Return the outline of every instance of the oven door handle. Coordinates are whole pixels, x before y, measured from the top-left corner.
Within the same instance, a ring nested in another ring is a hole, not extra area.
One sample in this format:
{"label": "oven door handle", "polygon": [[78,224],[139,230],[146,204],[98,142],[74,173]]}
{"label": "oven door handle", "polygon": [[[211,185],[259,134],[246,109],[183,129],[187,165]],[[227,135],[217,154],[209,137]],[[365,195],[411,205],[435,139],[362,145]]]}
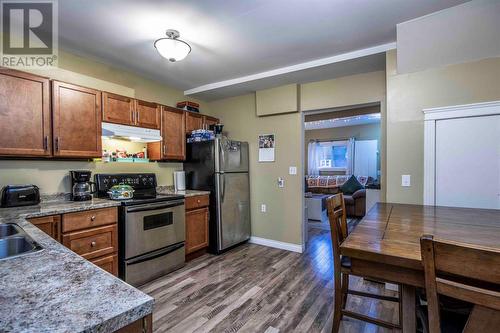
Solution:
{"label": "oven door handle", "polygon": [[152,252],[142,255],[139,256],[135,258],[131,259],[125,261],[126,265],[132,265],[137,264],[163,256],[173,252],[179,249],[184,247],[184,242],[181,242]]}
{"label": "oven door handle", "polygon": [[171,201],[167,203],[155,204],[151,204],[136,206],[127,207],[126,212],[139,212],[156,210],[174,207],[184,205],[184,200],[177,200],[175,201]]}

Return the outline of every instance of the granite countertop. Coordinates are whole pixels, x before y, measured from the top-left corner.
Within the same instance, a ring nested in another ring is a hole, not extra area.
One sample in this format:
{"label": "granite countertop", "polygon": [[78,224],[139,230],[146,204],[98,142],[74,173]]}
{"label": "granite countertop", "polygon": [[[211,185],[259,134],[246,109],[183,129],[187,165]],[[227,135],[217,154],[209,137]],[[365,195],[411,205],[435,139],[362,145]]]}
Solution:
{"label": "granite countertop", "polygon": [[111,332],[152,313],[154,299],[101,269],[65,247],[28,222],[26,218],[118,206],[119,202],[102,199],[95,199],[85,202],[57,201],[43,202],[38,206],[11,208],[0,208],[0,223],[17,223],[37,242],[44,248],[40,251],[16,257],[0,260],[0,332]]}
{"label": "granite countertop", "polygon": [[197,190],[193,190],[175,191],[174,187],[172,186],[158,186],[157,189],[157,193],[162,194],[175,194],[182,195],[185,197],[189,197],[201,195],[209,195],[210,191]]}

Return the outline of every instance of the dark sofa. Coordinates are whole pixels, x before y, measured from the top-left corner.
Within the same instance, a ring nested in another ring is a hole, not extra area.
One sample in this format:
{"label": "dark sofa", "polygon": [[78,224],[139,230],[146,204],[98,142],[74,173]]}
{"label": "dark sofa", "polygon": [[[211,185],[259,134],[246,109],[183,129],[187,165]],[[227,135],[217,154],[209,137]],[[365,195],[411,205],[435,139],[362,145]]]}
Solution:
{"label": "dark sofa", "polygon": [[[344,199],[346,208],[346,212],[348,217],[352,217],[361,218],[365,216],[366,212],[366,191],[364,188],[357,191],[352,194],[344,194]],[[309,177],[306,176],[305,187],[305,191],[314,193],[323,194],[334,194],[338,193],[341,184],[336,183],[329,186],[328,182],[323,184],[322,186],[317,186],[321,182],[311,182],[316,185],[316,186],[312,186],[308,180]],[[315,180],[318,179],[327,180],[332,177],[321,176],[323,177],[316,177]],[[349,177],[345,177],[346,179]]]}

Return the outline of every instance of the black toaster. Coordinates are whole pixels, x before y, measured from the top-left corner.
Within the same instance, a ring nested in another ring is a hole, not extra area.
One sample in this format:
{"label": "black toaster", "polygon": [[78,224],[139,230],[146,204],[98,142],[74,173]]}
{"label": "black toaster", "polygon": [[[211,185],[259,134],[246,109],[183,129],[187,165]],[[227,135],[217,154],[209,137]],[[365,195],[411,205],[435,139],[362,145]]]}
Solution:
{"label": "black toaster", "polygon": [[21,206],[36,205],[40,203],[40,197],[39,188],[35,185],[8,185],[3,187],[1,191],[0,207],[16,207]]}

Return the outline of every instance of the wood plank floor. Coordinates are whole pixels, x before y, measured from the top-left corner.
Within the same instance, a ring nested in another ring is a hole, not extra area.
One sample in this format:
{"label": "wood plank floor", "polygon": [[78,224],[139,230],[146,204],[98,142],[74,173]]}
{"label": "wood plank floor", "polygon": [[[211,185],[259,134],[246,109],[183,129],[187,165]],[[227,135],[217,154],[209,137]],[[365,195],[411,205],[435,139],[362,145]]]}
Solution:
{"label": "wood plank floor", "polygon": [[[153,317],[153,327],[155,332],[261,332],[269,333],[284,332],[330,332],[333,312],[333,271],[331,247],[329,231],[311,229],[307,250],[302,254],[251,244],[246,244],[219,256],[205,255],[188,263],[184,268],[141,287],[143,291],[154,297],[156,301]],[[393,304],[349,295],[347,308],[355,311],[397,322],[398,310]],[[391,332],[389,330],[349,318],[344,317],[341,332]],[[356,277],[350,277],[351,288],[389,295],[395,294],[384,289],[382,284],[365,281]]]}

